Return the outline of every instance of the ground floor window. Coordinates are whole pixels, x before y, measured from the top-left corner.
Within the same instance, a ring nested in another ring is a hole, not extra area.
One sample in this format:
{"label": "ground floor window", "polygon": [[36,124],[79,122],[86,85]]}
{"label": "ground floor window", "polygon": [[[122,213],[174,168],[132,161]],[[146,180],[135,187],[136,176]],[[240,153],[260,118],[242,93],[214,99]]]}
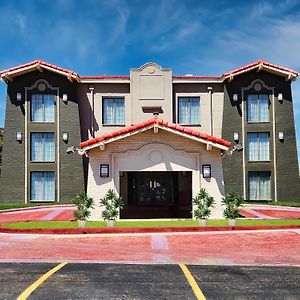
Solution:
{"label": "ground floor window", "polygon": [[248,174],[248,196],[249,200],[271,200],[271,172],[266,172],[264,171],[260,172],[256,172],[250,171]]}
{"label": "ground floor window", "polygon": [[34,171],[36,172],[31,172],[31,195],[30,200],[33,201],[55,201],[55,176],[54,172],[44,172]]}

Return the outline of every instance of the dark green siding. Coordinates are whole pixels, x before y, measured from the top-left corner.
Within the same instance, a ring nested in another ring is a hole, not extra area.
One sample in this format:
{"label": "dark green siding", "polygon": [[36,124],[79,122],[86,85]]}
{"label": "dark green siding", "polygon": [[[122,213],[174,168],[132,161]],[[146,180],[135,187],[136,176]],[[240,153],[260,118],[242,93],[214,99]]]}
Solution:
{"label": "dark green siding", "polygon": [[[225,83],[224,88],[224,103],[223,126],[222,138],[233,142],[233,133],[237,131],[242,138],[242,104],[241,106],[242,96],[241,89],[249,86],[254,80],[259,79],[263,81],[268,87],[274,87],[275,100],[273,105],[275,110],[275,120],[272,120],[272,104],[270,108],[270,123],[264,124],[249,124],[245,123],[245,132],[270,132],[270,148],[271,162],[252,163],[245,161],[246,165],[246,183],[248,171],[271,171],[272,191],[272,196],[274,200],[274,172],[273,167],[274,163],[273,150],[273,138],[275,139],[277,157],[276,161],[277,167],[277,201],[300,201],[300,187],[295,135],[295,131],[293,115],[293,110],[290,81],[286,81],[283,77],[274,75],[263,71],[259,72],[253,71],[234,78],[233,81]],[[242,151],[240,152],[234,152],[231,158],[223,158],[224,179],[226,191],[233,188],[240,192],[243,192]],[[282,143],[278,139],[278,131],[284,132],[285,139]],[[232,95],[236,93],[239,97],[239,101],[236,103],[232,103]],[[278,93],[283,93],[284,100],[280,103],[277,99]],[[272,122],[275,122],[275,127],[276,131],[274,138],[273,136]],[[243,144],[245,152],[247,146]]]}
{"label": "dark green siding", "polygon": [[[4,139],[3,159],[1,179],[1,202],[24,202],[25,198],[25,190],[24,186],[25,182],[25,153],[24,145],[25,126],[24,109],[25,87],[31,87],[37,80],[42,79],[46,80],[52,87],[59,88],[59,93],[60,111],[59,115],[60,123],[60,132],[57,132],[56,124],[36,124],[28,123],[28,152],[30,149],[29,141],[30,139],[30,132],[39,132],[48,131],[55,132],[56,140],[58,139],[60,149],[59,153],[60,185],[60,202],[64,203],[68,203],[84,186],[82,157],[76,153],[72,155],[67,155],[66,150],[68,146],[73,145],[78,146],[80,142],[80,129],[78,107],[77,88],[77,84],[69,81],[67,78],[48,71],[40,72],[36,71],[15,78],[8,85],[8,92]],[[29,157],[28,166],[28,200],[30,195],[30,171],[49,171],[54,170],[57,179],[57,157],[55,163],[39,163],[31,162]],[[15,137],[17,131],[22,131],[23,135],[23,144],[18,144]],[[22,92],[22,97],[23,101],[21,105],[15,100],[17,92]],[[68,132],[69,138],[68,144],[62,141],[62,132]],[[68,94],[68,102],[66,105],[62,100],[62,94]],[[28,105],[28,112],[31,106]],[[28,94],[36,92],[34,90]]]}

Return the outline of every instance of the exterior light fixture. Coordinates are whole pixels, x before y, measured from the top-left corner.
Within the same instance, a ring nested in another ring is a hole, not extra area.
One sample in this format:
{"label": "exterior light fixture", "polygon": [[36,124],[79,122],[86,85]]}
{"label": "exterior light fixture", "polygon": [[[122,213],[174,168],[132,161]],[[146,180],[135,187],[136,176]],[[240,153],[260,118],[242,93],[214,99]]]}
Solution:
{"label": "exterior light fixture", "polygon": [[109,165],[107,164],[100,164],[100,177],[107,177],[105,178],[109,177]]}
{"label": "exterior light fixture", "polygon": [[278,139],[281,141],[285,140],[284,139],[284,133],[282,132],[278,132]]}
{"label": "exterior light fixture", "polygon": [[283,94],[282,93],[278,93],[278,98],[277,96],[278,100],[279,101],[283,101]]}
{"label": "exterior light fixture", "polygon": [[21,93],[17,93],[16,97],[17,95],[17,101],[22,101],[22,94]]}
{"label": "exterior light fixture", "polygon": [[238,94],[233,94],[232,100],[235,102],[239,101],[238,100]]}
{"label": "exterior light fixture", "polygon": [[203,178],[211,178],[211,165],[202,165],[202,172]]}
{"label": "exterior light fixture", "polygon": [[68,100],[68,94],[63,94],[62,98],[63,102],[67,104]]}
{"label": "exterior light fixture", "polygon": [[62,135],[63,142],[68,143],[68,132],[63,132]]}
{"label": "exterior light fixture", "polygon": [[16,134],[16,138],[17,142],[22,143],[22,132],[17,132]]}
{"label": "exterior light fixture", "polygon": [[234,132],[234,141],[237,142],[239,141],[239,133],[238,132]]}

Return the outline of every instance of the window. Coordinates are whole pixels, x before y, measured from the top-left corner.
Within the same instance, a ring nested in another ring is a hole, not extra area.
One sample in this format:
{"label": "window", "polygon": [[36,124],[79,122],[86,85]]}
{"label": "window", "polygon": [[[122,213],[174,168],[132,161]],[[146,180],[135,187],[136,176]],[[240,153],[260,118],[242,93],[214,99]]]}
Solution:
{"label": "window", "polygon": [[30,199],[33,201],[55,201],[55,179],[54,172],[31,172],[31,192]]}
{"label": "window", "polygon": [[248,160],[251,161],[266,161],[270,160],[270,151],[269,146],[270,134],[268,133],[249,133],[247,134],[248,144]]}
{"label": "window", "polygon": [[178,123],[182,124],[193,125],[199,125],[200,123],[200,98],[198,97],[179,97],[178,100]]}
{"label": "window", "polygon": [[271,172],[249,172],[248,175],[248,194],[249,200],[271,200],[271,181],[270,183]]}
{"label": "window", "polygon": [[106,125],[125,125],[125,103],[124,98],[103,98],[103,124]]}
{"label": "window", "polygon": [[45,94],[33,94],[31,98],[31,121],[34,122],[54,122],[55,120],[55,95]]}
{"label": "window", "polygon": [[31,133],[31,161],[55,161],[55,137],[54,133]]}
{"label": "window", "polygon": [[256,94],[252,95],[248,95],[247,102],[247,121],[250,123],[269,122],[269,96],[266,94]]}

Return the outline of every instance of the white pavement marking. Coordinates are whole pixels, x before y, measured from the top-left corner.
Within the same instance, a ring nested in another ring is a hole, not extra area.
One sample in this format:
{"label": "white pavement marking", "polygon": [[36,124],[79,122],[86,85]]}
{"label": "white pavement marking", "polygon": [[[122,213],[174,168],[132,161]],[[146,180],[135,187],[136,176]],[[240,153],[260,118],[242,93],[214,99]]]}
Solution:
{"label": "white pavement marking", "polygon": [[168,243],[166,237],[164,235],[160,235],[156,234],[151,236],[152,249],[159,249],[168,250]]}
{"label": "white pavement marking", "polygon": [[152,249],[154,250],[153,257],[154,262],[163,263],[168,263],[173,262],[173,259],[169,256],[168,249],[169,251],[168,242],[166,238],[165,235],[161,234],[151,234],[151,241]]}
{"label": "white pavement marking", "polygon": [[58,209],[54,210],[43,217],[39,219],[42,219],[40,220],[47,221],[52,220],[57,216],[66,210],[64,209]]}
{"label": "white pavement marking", "polygon": [[255,209],[248,208],[244,208],[242,209],[254,215],[259,218],[264,219],[276,219],[272,217],[256,211]]}

